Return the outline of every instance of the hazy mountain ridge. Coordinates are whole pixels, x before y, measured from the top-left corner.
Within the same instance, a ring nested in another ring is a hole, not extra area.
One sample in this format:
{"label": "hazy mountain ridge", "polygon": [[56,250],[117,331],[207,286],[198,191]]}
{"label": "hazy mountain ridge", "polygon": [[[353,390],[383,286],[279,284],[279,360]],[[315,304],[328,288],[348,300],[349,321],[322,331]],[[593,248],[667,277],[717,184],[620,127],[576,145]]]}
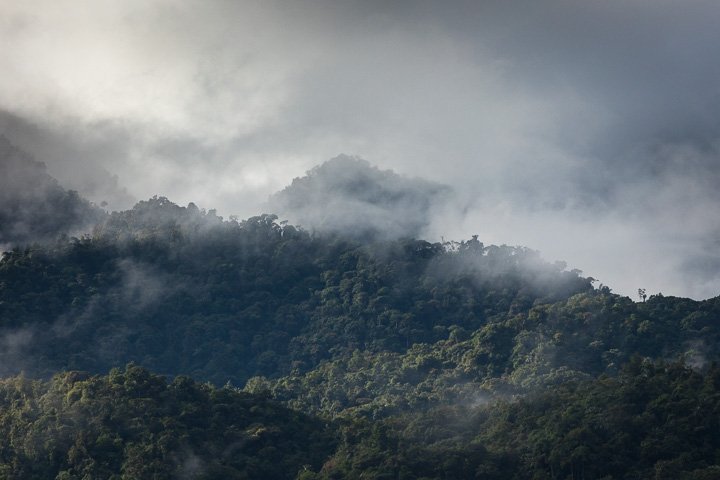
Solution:
{"label": "hazy mountain ridge", "polygon": [[58,236],[86,232],[104,217],[105,212],[81,197],[75,191],[63,189],[54,178],[47,174],[45,165],[34,160],[29,156],[12,145],[4,136],[0,135],[0,245],[53,240]]}
{"label": "hazy mountain ridge", "polygon": [[423,180],[406,178],[390,170],[380,170],[361,158],[341,155],[308,171],[306,176],[294,179],[290,185],[270,198],[269,205],[270,210],[309,230],[316,230],[360,237],[366,236],[384,238],[417,237],[429,223],[433,208],[440,208],[452,191],[449,187]]}

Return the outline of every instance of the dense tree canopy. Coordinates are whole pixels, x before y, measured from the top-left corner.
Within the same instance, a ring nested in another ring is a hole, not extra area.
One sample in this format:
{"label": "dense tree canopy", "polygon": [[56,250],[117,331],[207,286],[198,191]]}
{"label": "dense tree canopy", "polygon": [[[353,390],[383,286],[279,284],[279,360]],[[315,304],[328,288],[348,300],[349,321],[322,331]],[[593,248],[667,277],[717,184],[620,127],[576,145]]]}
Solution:
{"label": "dense tree canopy", "polygon": [[122,370],[115,369],[105,376],[91,376],[74,372],[59,374],[47,382],[28,380],[22,377],[11,377],[0,382],[0,475],[8,479],[149,479],[200,478],[204,479],[295,478],[297,473],[313,467],[318,468],[333,448],[333,438],[322,422],[263,399],[226,388],[220,389],[194,382],[186,377],[177,377],[170,382],[137,366],[130,365]]}
{"label": "dense tree canopy", "polygon": [[5,254],[0,265],[0,333],[18,340],[2,353],[5,373],[48,374],[63,368],[102,372],[131,360],[166,374],[187,374],[221,384],[230,381],[241,386],[252,375],[276,376],[311,369],[326,359],[344,358],[355,350],[403,353],[417,343],[432,343],[446,339],[459,328],[471,332],[486,325],[495,316],[526,310],[538,302],[547,302],[592,289],[589,281],[556,265],[543,264],[534,251],[511,247],[486,247],[476,240],[444,245],[415,240],[397,240],[363,244],[337,236],[313,236],[294,227],[278,223],[275,216],[263,215],[243,221],[224,221],[211,212],[202,212],[193,205],[180,207],[163,198],[153,198],[126,212],[114,213],[88,237],[15,249]]}
{"label": "dense tree canopy", "polygon": [[129,210],[106,215],[88,235],[15,245],[0,258],[0,372],[7,378],[0,383],[0,475],[4,478],[449,478],[606,478],[717,478],[720,457],[718,375],[720,297],[702,302],[653,294],[638,304],[557,263],[545,263],[535,251],[522,247],[486,246],[475,237],[461,242],[431,243],[415,239],[309,232],[265,214],[241,221],[221,219],[216,213],[154,197]]}
{"label": "dense tree canopy", "polygon": [[534,392],[523,397],[470,404],[452,403],[426,411],[421,415],[411,413],[379,421],[354,420],[339,427],[344,433],[337,452],[313,478],[347,478],[446,479],[467,478],[490,479],[653,479],[708,480],[717,478],[720,473],[720,437],[717,426],[720,421],[720,369],[715,365],[702,374],[679,364],[657,364],[635,357],[617,378],[604,376],[594,380],[564,383],[551,390]]}

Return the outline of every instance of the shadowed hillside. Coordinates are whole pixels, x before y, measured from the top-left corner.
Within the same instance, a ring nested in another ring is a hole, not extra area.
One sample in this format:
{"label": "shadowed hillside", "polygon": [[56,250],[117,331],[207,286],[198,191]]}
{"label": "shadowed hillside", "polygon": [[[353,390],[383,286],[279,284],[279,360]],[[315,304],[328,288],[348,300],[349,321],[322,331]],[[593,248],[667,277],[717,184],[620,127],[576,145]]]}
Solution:
{"label": "shadowed hillside", "polygon": [[229,479],[254,478],[291,479],[306,468],[318,468],[333,449],[332,433],[319,420],[291,411],[265,399],[227,389],[218,389],[180,377],[170,381],[131,364],[122,370],[114,370],[104,376],[91,376],[77,372],[58,374],[46,383],[17,377],[0,380],[0,477],[8,479],[69,479],[92,478],[115,479]]}

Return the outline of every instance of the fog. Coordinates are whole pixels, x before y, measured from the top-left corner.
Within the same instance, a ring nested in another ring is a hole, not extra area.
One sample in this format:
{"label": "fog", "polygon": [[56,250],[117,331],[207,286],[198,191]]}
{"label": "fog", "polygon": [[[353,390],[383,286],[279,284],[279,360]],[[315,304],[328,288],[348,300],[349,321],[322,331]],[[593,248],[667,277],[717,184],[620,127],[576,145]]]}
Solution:
{"label": "fog", "polygon": [[437,210],[442,211],[453,194],[451,188],[418,179],[407,178],[390,171],[383,171],[358,158],[341,155],[310,170],[306,176],[294,179],[291,185],[270,197],[267,209],[310,231],[332,232],[367,240],[406,238],[422,236],[435,219]]}
{"label": "fog", "polygon": [[452,187],[455,199],[436,210],[424,235],[430,240],[467,238],[476,233],[484,243],[519,244],[540,250],[548,261],[562,259],[619,292],[636,297],[636,290],[705,299],[720,293],[720,182],[719,63],[714,60],[720,44],[720,5],[709,1],[452,1],[439,3],[426,1],[189,1],[0,1],[0,134],[45,164],[63,186],[118,210],[157,193],[183,205],[191,201],[224,215],[258,215],[269,197],[317,165],[342,153],[361,157],[380,168]]}

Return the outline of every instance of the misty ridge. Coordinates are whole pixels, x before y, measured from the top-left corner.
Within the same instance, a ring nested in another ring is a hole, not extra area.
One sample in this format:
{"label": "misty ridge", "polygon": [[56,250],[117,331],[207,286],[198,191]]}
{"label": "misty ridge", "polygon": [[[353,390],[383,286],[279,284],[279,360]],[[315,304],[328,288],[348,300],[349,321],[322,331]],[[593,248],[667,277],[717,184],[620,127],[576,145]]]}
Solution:
{"label": "misty ridge", "polygon": [[[445,207],[452,194],[450,187],[419,179],[406,178],[389,170],[382,170],[357,157],[340,155],[308,171],[306,176],[294,179],[290,185],[273,195],[266,204],[266,208],[298,227],[313,232],[341,235],[350,238],[374,240],[418,237],[430,223],[434,212]],[[160,230],[172,224],[194,231],[205,230],[222,222],[215,210],[201,211],[193,202],[182,208],[164,197],[139,202],[130,210],[107,213],[72,190],[66,190],[47,173],[45,166],[1,137],[0,142],[0,157],[2,204],[0,215],[0,244],[24,244],[53,240],[62,235],[83,235],[94,231],[108,237],[119,226],[134,232]],[[233,215],[230,222],[238,222]]]}
{"label": "misty ridge", "polygon": [[384,238],[417,237],[430,222],[433,211],[444,206],[452,192],[450,187],[423,180],[403,177],[390,170],[380,170],[361,158],[345,155],[340,155],[308,171],[306,176],[294,179],[290,185],[270,198],[268,208],[284,218],[311,231],[331,232],[362,238]]}
{"label": "misty ridge", "polygon": [[66,190],[53,178],[47,174],[45,166],[12,145],[5,137],[0,135],[0,244],[22,244],[52,240],[61,235],[69,235],[86,232],[105,217],[105,212],[82,197],[76,191]]}

